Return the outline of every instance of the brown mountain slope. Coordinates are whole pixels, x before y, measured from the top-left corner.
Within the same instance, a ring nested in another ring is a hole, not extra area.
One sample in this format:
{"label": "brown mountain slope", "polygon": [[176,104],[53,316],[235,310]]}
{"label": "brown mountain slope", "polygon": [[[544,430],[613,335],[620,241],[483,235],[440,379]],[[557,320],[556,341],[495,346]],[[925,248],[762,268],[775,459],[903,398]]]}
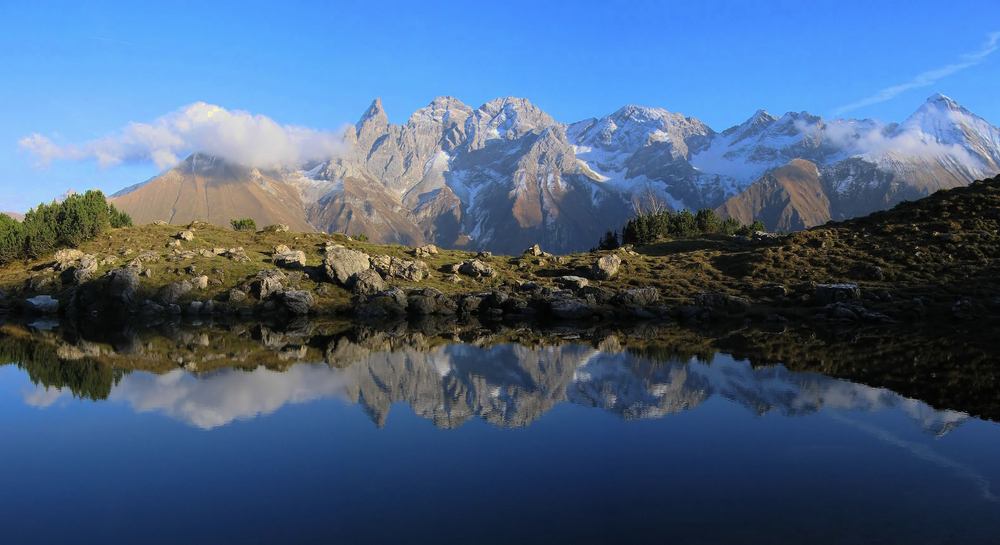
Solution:
{"label": "brown mountain slope", "polygon": [[794,159],[784,166],[775,170],[753,183],[742,193],[729,199],[715,211],[722,217],[733,217],[748,225],[755,219],[762,220],[769,231],[796,231],[825,223],[831,219],[830,202],[821,185],[819,171],[814,163],[802,159]]}
{"label": "brown mountain slope", "polygon": [[24,216],[22,214],[14,212],[0,212],[1,213],[6,215],[19,222],[23,220]]}
{"label": "brown mountain slope", "polygon": [[308,221],[297,189],[283,180],[279,174],[226,162],[220,159],[195,153],[164,174],[144,184],[127,189],[112,196],[111,203],[130,214],[135,223],[142,224],[163,221],[173,224],[186,224],[196,220],[205,221],[228,227],[231,219],[251,217],[259,227],[279,223],[287,224],[294,231],[315,231]]}

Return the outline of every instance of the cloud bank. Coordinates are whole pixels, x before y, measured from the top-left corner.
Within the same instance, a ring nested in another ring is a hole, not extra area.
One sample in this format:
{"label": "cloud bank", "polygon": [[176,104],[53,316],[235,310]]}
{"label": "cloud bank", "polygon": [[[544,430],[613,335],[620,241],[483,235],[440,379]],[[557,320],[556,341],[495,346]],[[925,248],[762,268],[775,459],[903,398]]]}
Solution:
{"label": "cloud bank", "polygon": [[961,56],[959,62],[923,72],[910,81],[906,83],[886,88],[871,96],[854,103],[843,106],[834,111],[834,115],[840,115],[848,111],[889,100],[910,89],[930,86],[942,78],[964,69],[980,64],[992,53],[1000,47],[1000,32],[993,32],[987,36],[987,41],[982,48],[975,52],[967,54]]}
{"label": "cloud bank", "polygon": [[39,165],[46,166],[54,160],[75,161],[94,160],[103,167],[127,163],[154,163],[161,168],[171,166],[191,152],[198,151],[250,166],[267,166],[277,164],[296,164],[311,160],[324,160],[339,154],[345,149],[342,132],[325,131],[293,126],[283,126],[263,115],[255,115],[242,111],[230,111],[215,105],[198,102],[161,117],[150,123],[130,123],[116,134],[81,144],[58,145],[41,134],[32,134],[19,139],[19,146],[37,157]]}

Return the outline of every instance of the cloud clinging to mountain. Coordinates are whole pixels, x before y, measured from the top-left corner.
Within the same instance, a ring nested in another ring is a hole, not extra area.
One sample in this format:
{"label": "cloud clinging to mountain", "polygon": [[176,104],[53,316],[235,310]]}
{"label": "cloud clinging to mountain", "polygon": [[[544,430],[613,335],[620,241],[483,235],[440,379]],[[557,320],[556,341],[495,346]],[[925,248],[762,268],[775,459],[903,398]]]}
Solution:
{"label": "cloud clinging to mountain", "polygon": [[20,147],[37,156],[39,165],[47,165],[54,160],[77,161],[95,160],[103,167],[126,163],[151,162],[162,168],[176,164],[182,156],[194,151],[199,151],[251,166],[264,166],[276,164],[294,164],[309,160],[323,160],[336,155],[344,149],[342,132],[326,131],[294,126],[284,126],[265,116],[236,110],[230,111],[215,105],[198,102],[181,108],[150,123],[130,123],[116,134],[79,144],[60,145],[37,133],[19,139]]}

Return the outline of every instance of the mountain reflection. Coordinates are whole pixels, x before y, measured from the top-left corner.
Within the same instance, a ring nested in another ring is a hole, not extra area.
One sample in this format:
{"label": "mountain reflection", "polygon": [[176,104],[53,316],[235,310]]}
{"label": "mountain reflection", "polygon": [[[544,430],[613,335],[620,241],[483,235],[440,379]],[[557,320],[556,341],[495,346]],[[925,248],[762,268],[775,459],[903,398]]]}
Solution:
{"label": "mountain reflection", "polygon": [[[787,416],[806,415],[825,409],[873,411],[892,408],[906,414],[928,433],[942,435],[968,418],[964,413],[934,410],[927,405],[891,392],[813,373],[795,373],[781,366],[754,368],[749,364],[718,353],[710,364],[697,361],[655,362],[629,352],[606,352],[580,345],[534,348],[509,343],[486,348],[454,343],[426,351],[374,352],[360,355],[342,369],[323,363],[293,365],[281,372],[260,367],[250,370],[227,368],[197,375],[178,369],[162,375],[134,373],[123,376],[112,388],[108,400],[128,403],[136,412],[156,411],[200,428],[207,429],[273,412],[288,403],[300,403],[323,398],[339,398],[361,405],[376,425],[384,425],[392,403],[406,402],[416,414],[443,428],[455,428],[476,417],[502,427],[526,426],[560,402],[602,409],[626,420],[657,418],[697,407],[713,396],[719,396],[758,414],[776,412]],[[68,389],[38,388],[25,393],[26,403],[45,407],[70,394]]]}

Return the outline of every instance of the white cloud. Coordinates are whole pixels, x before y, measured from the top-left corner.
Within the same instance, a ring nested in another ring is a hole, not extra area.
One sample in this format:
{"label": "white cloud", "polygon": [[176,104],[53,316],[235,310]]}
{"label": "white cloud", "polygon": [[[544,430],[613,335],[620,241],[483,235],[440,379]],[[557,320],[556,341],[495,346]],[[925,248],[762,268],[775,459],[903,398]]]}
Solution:
{"label": "white cloud", "polygon": [[198,102],[161,117],[151,123],[130,123],[116,134],[81,144],[58,145],[40,134],[32,134],[19,139],[19,146],[37,156],[39,165],[46,165],[55,160],[82,161],[95,160],[103,167],[126,163],[152,162],[162,169],[175,164],[184,156],[194,151],[198,151],[250,166],[265,166],[277,164],[295,164],[310,160],[323,160],[337,155],[345,149],[342,132],[325,131],[293,126],[283,126],[263,115],[255,115],[242,111],[229,111],[219,106]]}
{"label": "white cloud", "polygon": [[979,64],[1000,47],[1000,32],[994,32],[988,35],[986,43],[978,51],[960,56],[959,62],[927,71],[918,75],[910,81],[906,83],[886,88],[871,96],[854,103],[838,108],[833,112],[837,115],[866,106],[889,100],[910,89],[931,86],[940,79],[959,71]]}

